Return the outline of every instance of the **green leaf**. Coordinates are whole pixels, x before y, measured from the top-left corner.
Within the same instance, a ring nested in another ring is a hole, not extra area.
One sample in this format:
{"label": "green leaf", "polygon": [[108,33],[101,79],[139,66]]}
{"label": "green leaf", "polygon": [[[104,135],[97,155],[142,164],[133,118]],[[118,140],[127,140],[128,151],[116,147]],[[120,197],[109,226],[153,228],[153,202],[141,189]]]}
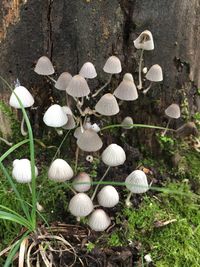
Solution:
{"label": "green leaf", "polygon": [[28,220],[27,220],[20,215],[16,215],[14,212],[14,214],[10,212],[7,212],[0,210],[0,219],[7,220],[14,222],[21,225],[25,226],[27,229],[32,230],[32,227]]}

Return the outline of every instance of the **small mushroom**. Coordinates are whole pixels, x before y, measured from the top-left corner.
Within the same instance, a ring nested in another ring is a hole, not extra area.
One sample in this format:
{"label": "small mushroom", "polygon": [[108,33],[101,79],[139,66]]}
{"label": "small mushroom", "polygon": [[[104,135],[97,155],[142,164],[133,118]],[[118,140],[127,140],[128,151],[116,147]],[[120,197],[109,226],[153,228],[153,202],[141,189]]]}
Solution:
{"label": "small mushroom", "polygon": [[109,185],[105,186],[100,190],[100,191],[97,196],[98,202],[101,206],[109,208],[111,208],[117,205],[119,201],[119,195],[117,191],[113,186]]}
{"label": "small mushroom", "polygon": [[96,70],[94,66],[91,62],[88,62],[84,63],[79,73],[79,74],[85,78],[90,79],[92,79],[96,77],[97,75]]}
{"label": "small mushroom", "polygon": [[48,177],[51,181],[52,180],[59,182],[63,182],[69,180],[73,177],[74,174],[72,169],[68,163],[65,160],[61,159],[57,159],[52,162],[50,167],[48,171]]}
{"label": "small mushroom", "polygon": [[122,147],[116,144],[111,144],[103,151],[102,156],[102,161],[107,165],[111,167],[120,166],[118,165],[123,165],[126,159],[126,155]]}
{"label": "small mushroom", "polygon": [[129,116],[128,116],[124,118],[121,124],[122,126],[122,128],[127,129],[132,129],[133,127],[133,119]]}
{"label": "small mushroom", "polygon": [[73,188],[78,192],[87,192],[91,187],[91,181],[92,181],[90,177],[87,173],[83,172],[82,172],[78,174],[75,178],[73,182]]}
{"label": "small mushroom", "polygon": [[77,217],[84,217],[90,214],[92,211],[94,207],[92,202],[88,195],[84,193],[79,193],[72,197],[72,198],[69,203],[69,209],[72,214]]}
{"label": "small mushroom", "polygon": [[88,223],[91,229],[95,231],[102,231],[106,230],[111,223],[111,221],[110,217],[106,214],[104,210],[100,209],[97,209],[90,215]]}
{"label": "small mushroom", "polygon": [[49,58],[45,56],[43,56],[39,58],[35,67],[34,70],[37,74],[42,75],[48,75],[46,76],[54,74],[54,72],[55,72],[52,64]]}
{"label": "small mushroom", "polygon": [[101,149],[102,145],[103,145],[102,141],[96,132],[91,129],[87,129],[89,130],[86,130],[78,136],[77,143],[78,147],[82,150],[88,152],[95,152]]}
{"label": "small mushroom", "polygon": [[55,84],[55,88],[57,88],[57,89],[62,91],[66,91],[67,86],[68,87],[70,80],[71,82],[72,76],[71,74],[67,72],[63,72],[58,78]]}
{"label": "small mushroom", "polygon": [[68,120],[68,118],[63,109],[60,105],[56,104],[50,106],[45,113],[43,119],[44,123],[48,126],[53,127],[61,127],[67,124]]}
{"label": "small mushroom", "polygon": [[[30,183],[32,179],[31,164],[30,160],[26,159],[21,159],[19,160],[17,159],[13,161],[13,165],[12,176],[18,183]],[[35,175],[37,178],[38,172],[37,167],[35,165]]]}
{"label": "small mushroom", "polygon": [[73,114],[71,110],[68,106],[63,106],[62,108],[67,116],[68,119],[67,124],[66,124],[63,126],[61,127],[64,129],[68,129],[66,130],[73,129],[76,127],[76,122],[75,122]]}
{"label": "small mushroom", "polygon": [[80,75],[74,75],[69,83],[68,87],[66,89],[67,94],[68,94],[74,97],[78,97],[78,98],[87,96],[90,92],[90,90],[86,80],[85,79],[85,78]]}
{"label": "small mushroom", "polygon": [[111,74],[117,74],[121,72],[122,71],[121,64],[121,63],[118,57],[114,56],[110,56],[107,60],[103,68],[104,72]]}
{"label": "small mushroom", "polygon": [[152,66],[151,67],[147,73],[146,75],[146,79],[152,82],[150,83],[149,87],[142,91],[145,95],[149,90],[151,87],[153,82],[161,82],[163,80],[163,76],[162,69],[160,66],[161,65],[156,64]]}
{"label": "small mushroom", "polygon": [[116,99],[112,94],[108,93],[106,94],[104,94],[97,103],[95,107],[95,110],[102,115],[107,116],[111,116],[116,115],[119,111],[119,107]]}
{"label": "small mushroom", "polygon": [[168,122],[164,131],[162,134],[163,137],[166,133],[168,129],[170,123],[172,119],[176,119],[180,118],[181,114],[179,105],[177,104],[173,104],[175,103],[171,104],[170,107],[169,105],[167,109],[165,109],[165,113],[169,118]]}

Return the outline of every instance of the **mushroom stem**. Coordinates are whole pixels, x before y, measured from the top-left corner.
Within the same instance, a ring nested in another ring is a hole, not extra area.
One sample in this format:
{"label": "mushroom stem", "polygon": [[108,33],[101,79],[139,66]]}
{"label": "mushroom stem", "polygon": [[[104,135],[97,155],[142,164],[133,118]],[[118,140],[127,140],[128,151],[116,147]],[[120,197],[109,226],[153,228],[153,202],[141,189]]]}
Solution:
{"label": "mushroom stem", "polygon": [[82,107],[84,103],[84,97],[82,97],[80,103],[81,108]]}
{"label": "mushroom stem", "polygon": [[131,191],[128,195],[126,200],[125,203],[127,207],[131,207],[132,203],[130,201],[131,195],[132,197],[132,193]]}
{"label": "mushroom stem", "polygon": [[8,146],[12,146],[14,144],[12,143],[1,137],[0,136],[0,140],[7,144]]}
{"label": "mushroom stem", "polygon": [[56,80],[54,79],[48,75],[47,76],[52,82],[56,83]]}
{"label": "mushroom stem", "polygon": [[161,136],[165,136],[166,132],[168,131],[169,125],[171,121],[171,118],[169,118],[168,122],[164,131],[161,135]]}
{"label": "mushroom stem", "polygon": [[140,57],[139,66],[139,85],[137,87],[140,91],[142,88],[142,79],[141,74],[142,76],[142,67],[143,57],[144,49],[142,49]]}
{"label": "mushroom stem", "polygon": [[93,201],[96,195],[98,189],[101,183],[107,174],[111,167],[109,165],[105,172],[101,179],[100,178],[99,182],[96,187],[91,198],[92,202]]}
{"label": "mushroom stem", "polygon": [[24,121],[25,123],[24,115],[21,122],[21,133],[24,137],[25,136],[28,134],[25,130],[24,127]]}
{"label": "mushroom stem", "polygon": [[154,82],[150,82],[150,84],[144,91],[143,89],[143,94],[146,94],[150,89],[153,83]]}
{"label": "mushroom stem", "polygon": [[110,74],[108,81],[99,89],[97,90],[95,94],[92,95],[92,97],[96,97],[106,86],[110,83],[112,78],[112,74]]}

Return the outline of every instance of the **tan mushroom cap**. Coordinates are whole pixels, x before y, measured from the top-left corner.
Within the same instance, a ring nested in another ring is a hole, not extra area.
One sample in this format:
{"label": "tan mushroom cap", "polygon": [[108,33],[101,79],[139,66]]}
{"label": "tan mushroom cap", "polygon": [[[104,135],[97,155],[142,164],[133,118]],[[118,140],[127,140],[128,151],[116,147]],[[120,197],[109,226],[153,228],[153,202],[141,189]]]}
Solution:
{"label": "tan mushroom cap", "polygon": [[91,62],[87,62],[85,63],[84,63],[79,73],[79,74],[85,78],[92,79],[96,77],[97,75],[96,70],[94,66]]}
{"label": "tan mushroom cap", "polygon": [[68,87],[66,89],[67,94],[68,94],[74,97],[82,97],[87,96],[90,92],[90,90],[86,80],[85,79],[85,78],[78,74],[78,75],[73,76],[70,82],[69,83]]}
{"label": "tan mushroom cap", "polygon": [[156,64],[152,66],[151,67],[147,73],[146,75],[146,79],[148,79],[150,81],[155,82],[159,82],[163,80],[163,76],[162,69],[160,66],[161,65]]}
{"label": "tan mushroom cap", "polygon": [[40,75],[51,75],[55,72],[52,64],[49,58],[45,56],[43,56],[39,58],[34,69],[35,72]]}
{"label": "tan mushroom cap", "polygon": [[165,108],[165,113],[168,117],[172,118],[177,119],[181,116],[180,108],[178,104],[173,104],[175,103],[171,104],[166,110]]}
{"label": "tan mushroom cap", "polygon": [[108,116],[116,115],[119,111],[119,107],[115,97],[112,94],[108,93],[106,94],[104,94],[97,103],[95,107],[95,110],[99,113],[103,115]]}
{"label": "tan mushroom cap", "polygon": [[70,82],[72,78],[72,75],[71,74],[67,72],[63,72],[58,78],[58,79],[55,84],[55,88],[59,89],[57,90],[61,90],[65,91]]}
{"label": "tan mushroom cap", "polygon": [[154,48],[154,44],[153,37],[151,32],[147,30],[146,30],[142,32],[139,36],[134,42],[134,47],[135,45],[136,49],[151,50],[155,49]]}
{"label": "tan mushroom cap", "polygon": [[117,74],[121,72],[122,70],[121,63],[118,57],[114,56],[110,56],[107,60],[103,68],[104,72],[112,74]]}
{"label": "tan mushroom cap", "polygon": [[102,141],[96,132],[91,129],[88,129],[79,135],[77,142],[78,147],[82,150],[88,152],[95,152],[101,149],[102,145],[103,145]]}
{"label": "tan mushroom cap", "polygon": [[127,79],[127,74],[126,76],[119,85],[114,92],[114,94],[118,99],[126,101],[132,101],[137,99],[138,97],[138,93],[136,87],[134,83],[134,81],[129,81],[131,80]]}

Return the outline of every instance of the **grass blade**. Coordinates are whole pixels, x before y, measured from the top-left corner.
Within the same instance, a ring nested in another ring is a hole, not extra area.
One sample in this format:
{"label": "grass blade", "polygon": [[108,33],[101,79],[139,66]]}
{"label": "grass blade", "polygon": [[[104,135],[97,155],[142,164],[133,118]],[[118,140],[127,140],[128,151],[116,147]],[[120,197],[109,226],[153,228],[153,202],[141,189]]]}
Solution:
{"label": "grass blade", "polygon": [[32,230],[32,226],[30,225],[29,221],[24,218],[20,215],[12,214],[11,212],[7,212],[0,210],[0,219],[5,220],[11,221],[21,225],[25,226],[27,229]]}

